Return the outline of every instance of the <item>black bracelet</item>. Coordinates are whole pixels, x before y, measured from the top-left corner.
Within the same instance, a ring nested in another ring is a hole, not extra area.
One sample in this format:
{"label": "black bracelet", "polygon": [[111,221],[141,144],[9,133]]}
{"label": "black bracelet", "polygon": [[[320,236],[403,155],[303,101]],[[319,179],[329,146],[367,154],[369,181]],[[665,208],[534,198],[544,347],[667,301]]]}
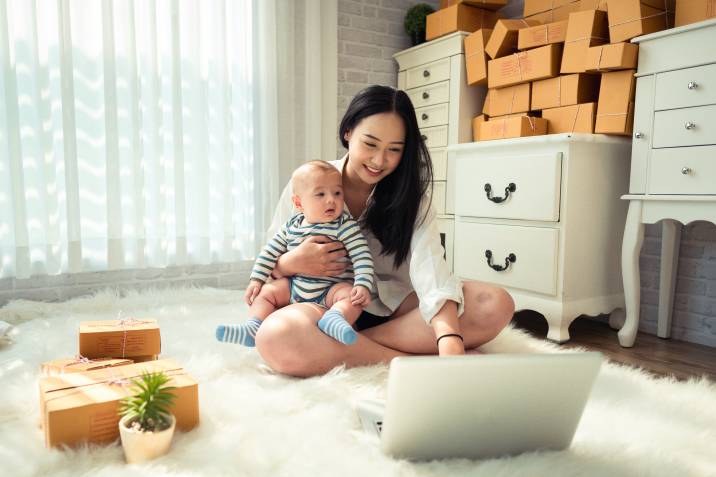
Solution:
{"label": "black bracelet", "polygon": [[460,340],[464,342],[464,341],[463,337],[459,334],[453,333],[449,333],[451,334],[446,334],[441,336],[437,338],[436,344],[439,346],[439,344],[440,340],[446,337],[456,337],[460,338]]}

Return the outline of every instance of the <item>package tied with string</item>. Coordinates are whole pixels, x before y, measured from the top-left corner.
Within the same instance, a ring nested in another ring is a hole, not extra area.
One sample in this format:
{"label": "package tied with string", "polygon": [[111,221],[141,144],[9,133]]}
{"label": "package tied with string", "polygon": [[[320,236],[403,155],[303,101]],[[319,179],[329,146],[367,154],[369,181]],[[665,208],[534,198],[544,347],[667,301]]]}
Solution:
{"label": "package tied with string", "polygon": [[675,23],[676,27],[702,21],[716,17],[716,0],[677,0],[676,4]]}
{"label": "package tied with string", "polygon": [[547,122],[545,119],[526,115],[517,115],[513,116],[498,118],[493,118],[480,124],[479,139],[481,141],[522,137],[541,135],[547,134]]}
{"label": "package tied with string", "polygon": [[42,363],[41,368],[41,373],[46,376],[87,371],[126,365],[135,363],[133,359],[123,358],[106,358],[92,359],[82,356],[78,356],[73,358],[66,358],[58,359]]}
{"label": "package tied with string", "polygon": [[465,37],[464,44],[466,71],[466,79],[468,85],[480,85],[486,83],[487,79],[487,57],[485,51],[485,46],[489,38],[492,33],[492,29],[480,29]]}
{"label": "package tied with string", "polygon": [[531,110],[540,110],[575,105],[575,104],[592,102],[598,100],[600,79],[600,75],[580,74],[570,74],[533,82],[532,85]]}
{"label": "package tied with string", "polygon": [[86,442],[95,443],[106,443],[114,441],[119,435],[118,427],[120,399],[133,394],[132,379],[139,379],[144,372],[163,372],[170,378],[169,385],[174,387],[175,399],[169,410],[176,418],[176,427],[184,432],[199,425],[198,383],[174,360],[161,360],[103,369],[45,377],[40,379],[40,408],[46,447],[73,446]]}
{"label": "package tied with string", "polygon": [[507,5],[507,0],[440,0],[440,8],[443,9],[455,5],[459,4],[463,4],[478,7],[487,10],[498,10]]}
{"label": "package tied with string", "polygon": [[579,0],[524,0],[523,16],[527,19],[537,21],[540,23],[546,23],[566,20],[571,12],[579,10]]}
{"label": "package tied with string", "polygon": [[500,15],[496,12],[490,11],[460,3],[437,11],[426,16],[426,39],[429,41],[442,36],[458,31],[462,31],[473,32],[483,28],[492,29]]}
{"label": "package tied with string", "polygon": [[530,111],[530,99],[531,83],[525,83],[502,88],[489,89],[483,104],[483,114],[490,117],[510,115],[517,113],[524,113]]}
{"label": "package tied with string", "polygon": [[602,74],[595,126],[595,133],[625,135],[631,135],[633,126],[634,115],[635,79],[635,70],[624,70],[604,73]]}
{"label": "package tied with string", "polygon": [[488,61],[488,88],[499,88],[546,78],[558,76],[562,49],[562,44],[551,44],[545,46],[517,53]]}
{"label": "package tied with string", "polygon": [[91,359],[100,358],[131,358],[137,356],[151,356],[160,354],[161,348],[160,330],[157,321],[153,319],[143,319],[129,318],[125,319],[81,322],[79,330],[79,354]]}
{"label": "package tied with string", "polygon": [[586,72],[597,72],[612,71],[626,69],[636,69],[638,62],[638,44],[622,42],[595,46],[588,49],[585,65]]}
{"label": "package tied with string", "polygon": [[675,0],[608,0],[609,34],[611,43],[623,42],[639,36],[671,28],[674,24]]}
{"label": "package tied with string", "polygon": [[501,19],[496,22],[495,26],[485,47],[486,54],[492,59],[502,57],[517,51],[518,39],[518,34],[521,29],[537,26],[537,22],[520,19]]}
{"label": "package tied with string", "polygon": [[542,116],[548,123],[548,134],[567,133],[585,133],[590,134],[594,132],[594,127],[596,108],[596,103],[591,102],[589,103],[583,103],[569,106],[546,109],[542,110]]}
{"label": "package tied with string", "polygon": [[593,46],[609,43],[607,16],[606,12],[599,10],[587,10],[571,14],[569,18],[568,23],[561,65],[561,74],[578,73],[582,73],[586,71],[586,58],[589,48]]}
{"label": "package tied with string", "polygon": [[518,32],[518,39],[517,46],[519,50],[523,50],[537,47],[555,43],[563,43],[566,38],[566,30],[568,22],[565,20],[520,29]]}

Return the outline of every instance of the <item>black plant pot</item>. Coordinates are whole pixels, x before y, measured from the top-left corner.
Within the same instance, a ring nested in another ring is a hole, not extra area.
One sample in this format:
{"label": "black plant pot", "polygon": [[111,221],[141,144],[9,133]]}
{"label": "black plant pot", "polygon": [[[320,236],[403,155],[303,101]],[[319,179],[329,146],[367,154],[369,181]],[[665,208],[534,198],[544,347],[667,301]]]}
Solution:
{"label": "black plant pot", "polygon": [[411,41],[413,46],[415,46],[424,43],[426,40],[426,34],[424,30],[420,31],[418,31],[412,32],[411,37]]}

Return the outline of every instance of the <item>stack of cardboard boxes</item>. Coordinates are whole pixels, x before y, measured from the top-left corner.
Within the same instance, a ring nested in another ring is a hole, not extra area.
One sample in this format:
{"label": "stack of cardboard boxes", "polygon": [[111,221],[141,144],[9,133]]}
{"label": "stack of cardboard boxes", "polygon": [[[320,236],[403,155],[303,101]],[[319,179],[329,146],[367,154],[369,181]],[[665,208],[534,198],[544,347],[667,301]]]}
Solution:
{"label": "stack of cardboard boxes", "polygon": [[[501,19],[493,15],[472,24],[475,29],[465,39],[465,58],[468,84],[488,86],[482,114],[473,120],[474,140],[485,140],[564,132],[596,133],[630,135],[632,131],[635,84],[634,75],[638,59],[638,46],[629,42],[631,38],[673,27],[674,9],[683,21],[700,21],[716,15],[715,0],[666,0],[524,0],[524,19]],[[450,9],[457,20],[460,16],[459,7],[478,9],[464,4],[480,4],[475,2],[442,2],[447,8],[427,17],[430,31],[431,17],[443,15]],[[434,34],[432,38],[456,31],[443,29]],[[454,20],[450,28],[460,23]]]}
{"label": "stack of cardboard boxes", "polygon": [[39,380],[41,417],[47,447],[76,445],[84,442],[103,443],[114,441],[119,436],[118,423],[119,419],[118,410],[120,400],[132,393],[131,380],[138,378],[145,372],[163,372],[171,378],[170,385],[174,386],[175,401],[171,409],[177,420],[177,428],[187,431],[199,424],[198,384],[181,366],[170,360],[158,359],[161,348],[160,330],[156,319],[131,319],[82,322],[79,329],[79,354],[77,358],[65,358],[43,363],[41,369],[43,376]]}

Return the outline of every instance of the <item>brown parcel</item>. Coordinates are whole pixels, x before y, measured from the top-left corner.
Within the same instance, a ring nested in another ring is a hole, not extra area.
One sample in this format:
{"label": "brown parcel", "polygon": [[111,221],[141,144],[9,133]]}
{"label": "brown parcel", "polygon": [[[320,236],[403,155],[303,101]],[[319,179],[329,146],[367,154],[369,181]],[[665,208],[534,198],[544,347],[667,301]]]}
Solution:
{"label": "brown parcel", "polygon": [[475,117],[472,121],[473,141],[475,142],[480,141],[480,130],[481,124],[485,122],[488,119],[486,115],[482,114]]}
{"label": "brown parcel", "polygon": [[588,48],[585,66],[587,72],[597,72],[628,69],[636,69],[638,60],[638,45],[631,43],[613,43]]}
{"label": "brown parcel", "polygon": [[633,121],[635,82],[635,69],[603,73],[601,82],[595,129],[595,133],[630,135],[632,131]]}
{"label": "brown parcel", "polygon": [[514,52],[517,50],[518,32],[521,29],[536,25],[538,24],[534,21],[520,20],[510,20],[502,19],[497,21],[485,49],[488,56],[493,59],[501,57]]}
{"label": "brown parcel", "polygon": [[104,358],[91,360],[83,357],[76,357],[74,358],[66,358],[53,360],[48,362],[42,363],[41,368],[41,373],[47,376],[60,374],[81,372],[124,365],[132,364],[134,359],[121,359]]}
{"label": "brown parcel", "polygon": [[442,9],[458,4],[463,4],[475,6],[481,8],[488,10],[497,10],[507,5],[507,0],[440,0],[440,8]]}
{"label": "brown parcel", "polygon": [[578,2],[580,0],[524,0],[523,16],[526,17],[540,13],[550,11],[569,4]]}
{"label": "brown parcel", "polygon": [[599,91],[600,75],[576,74],[571,74],[534,82],[532,87],[531,110],[538,110],[573,105],[580,103],[586,103],[596,101],[599,95]]}
{"label": "brown parcel", "polygon": [[491,119],[481,124],[480,129],[480,141],[542,135],[546,134],[547,128],[547,121],[544,119],[524,115],[522,116],[513,117],[502,119]]}
{"label": "brown parcel", "polygon": [[98,358],[107,357],[120,358],[138,356],[155,355],[161,352],[160,330],[156,320],[152,319],[141,319],[137,320],[116,320],[90,321],[80,323],[79,338],[79,354],[89,358]]}
{"label": "brown parcel", "polygon": [[144,371],[155,372],[164,371],[171,379],[169,384],[175,387],[174,393],[176,398],[170,409],[175,416],[177,428],[183,430],[190,430],[199,424],[198,384],[184,369],[172,360],[161,360],[144,363],[134,364],[105,369],[40,378],[40,401],[46,447],[53,447],[63,445],[73,446],[84,442],[103,443],[110,442],[118,437],[118,411],[120,399],[132,394],[132,387],[127,380],[138,378]]}
{"label": "brown parcel", "polygon": [[562,50],[562,44],[552,44],[488,61],[488,88],[497,88],[556,76],[558,75]]}
{"label": "brown parcel", "polygon": [[701,21],[716,17],[716,0],[679,0],[676,2],[675,25],[676,27]]}
{"label": "brown parcel", "polygon": [[599,10],[589,10],[571,14],[568,25],[562,60],[561,69],[561,74],[572,73],[581,73],[585,72],[585,62],[588,48],[592,46],[608,43],[608,32],[607,13]]}
{"label": "brown parcel", "polygon": [[580,0],[579,7],[580,10],[597,10],[608,11],[607,0]]}
{"label": "brown parcel", "polygon": [[542,110],[542,117],[548,121],[548,134],[567,133],[588,133],[590,134],[594,132],[594,126],[596,107],[596,103],[591,102],[556,108]]}
{"label": "brown parcel", "polygon": [[531,83],[524,83],[508,87],[496,89],[489,89],[484,102],[482,113],[490,117],[497,116],[502,116],[517,113],[524,113],[530,111],[530,101]]}
{"label": "brown parcel", "polygon": [[493,28],[499,16],[496,12],[489,11],[463,4],[458,4],[438,11],[431,14],[426,17],[426,39],[430,40],[458,31],[474,32],[482,28]]}
{"label": "brown parcel", "polygon": [[467,82],[470,85],[478,85],[486,83],[487,79],[487,59],[484,48],[492,32],[492,29],[481,29],[465,37],[464,42]]}
{"label": "brown parcel", "polygon": [[565,42],[566,35],[567,21],[559,21],[520,29],[518,32],[518,49],[521,50],[557,43]]}
{"label": "brown parcel", "polygon": [[609,26],[610,41],[614,43],[623,42],[638,36],[670,28],[673,24],[674,0],[608,0]]}
{"label": "brown parcel", "polygon": [[544,24],[559,21],[564,21],[568,20],[570,14],[576,12],[580,11],[579,3],[575,2],[558,7],[557,8],[525,17],[526,20],[533,20]]}

